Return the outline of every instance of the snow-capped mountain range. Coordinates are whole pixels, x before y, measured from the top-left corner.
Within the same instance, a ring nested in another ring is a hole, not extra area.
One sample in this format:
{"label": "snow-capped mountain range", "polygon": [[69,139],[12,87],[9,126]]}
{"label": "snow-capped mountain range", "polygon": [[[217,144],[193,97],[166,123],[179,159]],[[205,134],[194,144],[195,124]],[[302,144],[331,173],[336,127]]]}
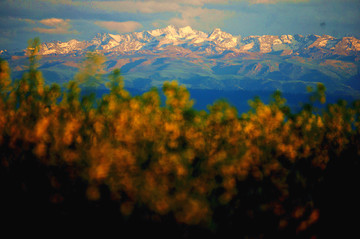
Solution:
{"label": "snow-capped mountain range", "polygon": [[[337,38],[326,35],[321,36],[317,35],[283,35],[279,36],[271,35],[241,37],[232,35],[217,28],[209,33],[195,30],[190,27],[177,28],[172,26],[160,29],[119,35],[111,34],[98,34],[89,41],[71,40],[67,42],[46,42],[41,44],[39,62],[39,68],[49,82],[65,82],[71,79],[82,66],[83,61],[87,52],[98,52],[106,55],[106,61],[103,66],[106,72],[110,72],[115,69],[120,69],[125,81],[125,86],[136,89],[148,89],[153,86],[161,87],[164,81],[176,80],[190,89],[240,90],[257,91],[270,91],[279,90],[292,93],[305,93],[308,86],[315,86],[320,82],[326,85],[327,91],[336,94],[345,94],[360,97],[360,40],[354,37],[347,37]],[[11,54],[5,50],[0,52],[0,56],[9,62],[13,78],[19,78],[28,67],[26,51],[21,53]]]}
{"label": "snow-capped mountain range", "polygon": [[160,52],[174,46],[183,48],[209,55],[221,54],[227,51],[237,54],[237,53],[256,52],[262,53],[281,52],[287,55],[292,54],[296,55],[317,50],[323,50],[335,54],[345,55],[351,53],[356,53],[360,52],[360,40],[354,37],[345,37],[338,39],[328,35],[310,35],[306,36],[298,35],[286,35],[276,36],[272,35],[254,36],[250,36],[243,38],[239,36],[234,36],[217,28],[210,33],[194,30],[190,26],[179,28],[172,26],[168,27],[149,31],[135,32],[127,34],[117,35],[107,33],[101,34],[97,34],[91,41],[79,41],[74,39],[67,42],[51,42],[41,44],[40,55],[83,53],[89,51],[95,51],[106,54],[132,54],[138,52]]}

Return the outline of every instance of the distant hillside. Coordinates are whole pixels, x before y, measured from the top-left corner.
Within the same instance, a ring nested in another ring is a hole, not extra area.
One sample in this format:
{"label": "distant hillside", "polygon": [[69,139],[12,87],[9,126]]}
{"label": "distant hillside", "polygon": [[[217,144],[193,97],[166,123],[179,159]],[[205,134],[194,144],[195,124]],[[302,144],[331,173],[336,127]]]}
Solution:
{"label": "distant hillside", "polygon": [[[319,82],[324,83],[330,93],[360,96],[360,75],[359,71],[360,47],[360,40],[353,37],[344,37],[339,39],[326,35],[322,36],[314,35],[250,36],[243,38],[239,36],[235,36],[217,29],[209,34],[195,30],[190,27],[178,28],[170,26],[166,28],[120,35],[106,34],[99,34],[90,41],[71,40],[67,42],[57,42],[43,43],[39,54],[41,55],[40,68],[50,81],[62,82],[74,75],[77,71],[86,52],[93,51],[106,55],[105,70],[109,71],[119,67],[125,77],[125,82],[128,87],[146,90],[152,86],[161,86],[165,80],[177,80],[191,89],[243,90],[270,91],[279,90],[290,93],[305,93],[307,85],[314,86]],[[26,53],[10,54],[4,51],[1,56],[8,60],[16,76],[20,76],[27,64]]]}

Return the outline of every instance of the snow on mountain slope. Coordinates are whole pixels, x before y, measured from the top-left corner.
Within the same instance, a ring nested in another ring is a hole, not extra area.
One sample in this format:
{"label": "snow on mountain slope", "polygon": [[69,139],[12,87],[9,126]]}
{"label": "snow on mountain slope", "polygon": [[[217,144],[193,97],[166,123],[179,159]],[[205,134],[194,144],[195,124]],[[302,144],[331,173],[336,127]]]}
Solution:
{"label": "snow on mountain slope", "polygon": [[237,46],[237,38],[232,36],[231,34],[221,31],[221,29],[217,28],[209,35],[208,40],[208,41],[212,41],[219,47],[227,49],[233,48]]}
{"label": "snow on mountain slope", "polygon": [[45,43],[41,44],[40,54],[42,55],[57,54],[66,54],[77,51],[81,51],[85,49],[89,44],[88,42],[84,42],[73,39],[67,42],[55,42]]}
{"label": "snow on mountain slope", "polygon": [[0,56],[5,56],[9,55],[9,54],[6,49],[4,50],[0,50]]}
{"label": "snow on mountain slope", "polygon": [[[327,48],[329,44],[327,43],[332,42],[335,40],[337,43],[338,41],[338,40],[331,36],[327,35],[320,36],[314,35],[318,38],[308,47],[309,49],[314,47],[321,48]],[[330,45],[331,47],[331,44]]]}
{"label": "snow on mountain slope", "polygon": [[317,35],[310,35],[306,36],[296,35],[286,35],[276,36],[272,35],[254,36],[249,36],[242,39],[240,36],[234,36],[217,28],[208,34],[204,32],[195,30],[188,26],[180,28],[171,25],[164,28],[147,31],[118,35],[105,33],[96,35],[91,41],[85,41],[71,40],[67,42],[57,42],[43,43],[40,52],[41,55],[57,54],[82,53],[89,51],[96,51],[108,54],[131,54],[138,51],[162,51],[171,46],[180,46],[185,49],[189,49],[205,55],[221,54],[225,51],[233,51],[234,53],[251,52],[256,52],[264,54],[279,51],[285,51],[293,53],[297,55],[303,52],[307,53],[316,49],[323,49],[327,51],[331,51],[335,54],[339,54],[343,55],[352,52],[360,52],[360,40],[353,37],[346,37],[339,39],[326,35],[321,36]]}
{"label": "snow on mountain slope", "polygon": [[343,39],[336,44],[335,49],[345,51],[360,51],[360,40],[354,37],[344,37]]}

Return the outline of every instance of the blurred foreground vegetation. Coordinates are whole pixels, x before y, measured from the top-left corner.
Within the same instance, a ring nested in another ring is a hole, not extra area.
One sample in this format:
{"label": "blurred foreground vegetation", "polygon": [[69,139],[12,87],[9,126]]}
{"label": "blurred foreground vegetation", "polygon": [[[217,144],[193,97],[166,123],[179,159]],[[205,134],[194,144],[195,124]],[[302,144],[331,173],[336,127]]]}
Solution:
{"label": "blurred foreground vegetation", "polygon": [[239,116],[235,108],[222,100],[209,107],[209,112],[197,111],[192,108],[193,103],[187,90],[175,82],[166,82],[162,89],[166,97],[166,103],[162,105],[156,88],[134,98],[124,89],[120,71],[116,70],[110,74],[108,86],[111,92],[97,100],[91,92],[80,97],[80,85],[96,87],[102,73],[101,68],[104,58],[90,53],[84,63],[84,67],[64,89],[57,85],[45,85],[41,74],[36,65],[38,43],[35,39],[29,49],[29,70],[21,79],[12,81],[10,77],[10,69],[5,61],[0,62],[0,117],[1,207],[2,217],[7,219],[9,224],[18,225],[45,223],[55,228],[64,224],[79,226],[81,222],[91,226],[108,225],[107,229],[122,233],[131,231],[136,234],[176,237],[227,237],[231,235],[241,238],[326,238],[336,232],[347,233],[356,225],[351,216],[357,216],[359,177],[360,135],[360,100],[348,105],[344,100],[327,106],[325,110],[316,109],[312,104],[318,102],[325,103],[325,88],[321,85],[312,93],[309,101],[299,113],[292,113],[279,91],[274,93],[272,102],[266,105],[256,98],[250,103],[252,108],[248,113]]}

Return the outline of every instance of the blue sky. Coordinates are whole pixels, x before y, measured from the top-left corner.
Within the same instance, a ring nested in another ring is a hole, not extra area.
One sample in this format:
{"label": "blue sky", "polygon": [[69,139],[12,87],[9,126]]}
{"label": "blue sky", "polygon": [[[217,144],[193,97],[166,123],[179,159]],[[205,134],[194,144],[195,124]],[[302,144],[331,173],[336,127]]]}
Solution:
{"label": "blue sky", "polygon": [[66,41],[71,39],[90,40],[98,32],[119,33],[148,30],[164,27],[171,24],[179,27],[189,25],[195,29],[210,32],[217,27],[234,35],[249,36],[247,35],[316,34],[321,35],[326,34],[338,37],[349,35],[360,36],[360,0],[125,0],[109,1],[101,0],[95,1],[81,0],[0,0],[0,49],[14,50],[15,48],[22,49],[26,47],[28,39],[38,36],[43,41],[51,41],[55,40]]}

